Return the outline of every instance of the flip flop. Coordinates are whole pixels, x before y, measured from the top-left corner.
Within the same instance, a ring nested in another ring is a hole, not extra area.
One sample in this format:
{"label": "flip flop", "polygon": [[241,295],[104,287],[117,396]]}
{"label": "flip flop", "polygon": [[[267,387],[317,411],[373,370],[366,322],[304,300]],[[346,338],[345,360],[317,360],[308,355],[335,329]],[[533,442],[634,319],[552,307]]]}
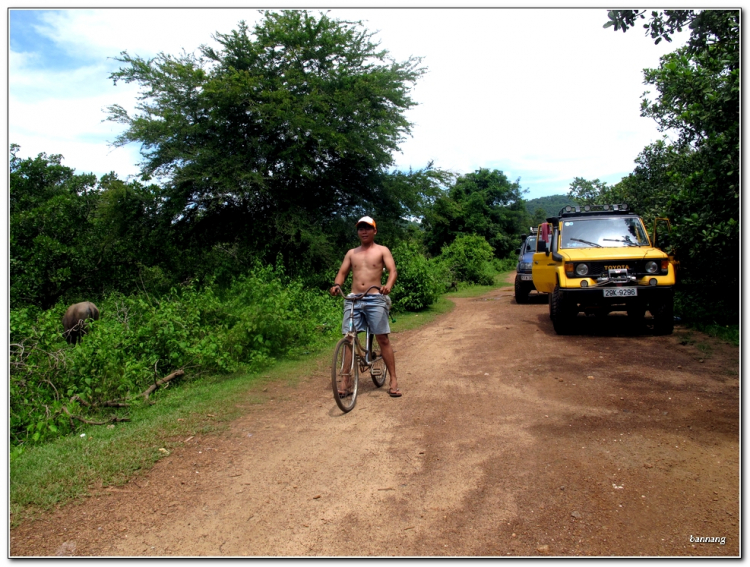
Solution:
{"label": "flip flop", "polygon": [[393,389],[389,389],[388,392],[389,396],[392,397],[401,397],[402,395],[403,394],[399,391],[401,390],[397,388],[395,391]]}

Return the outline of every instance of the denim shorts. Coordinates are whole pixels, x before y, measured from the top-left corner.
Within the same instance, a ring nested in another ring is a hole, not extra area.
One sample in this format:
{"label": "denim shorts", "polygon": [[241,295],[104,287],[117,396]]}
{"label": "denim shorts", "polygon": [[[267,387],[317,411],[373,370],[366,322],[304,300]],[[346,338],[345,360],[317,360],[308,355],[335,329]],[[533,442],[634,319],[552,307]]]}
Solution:
{"label": "denim shorts", "polygon": [[[388,318],[390,307],[390,298],[381,294],[370,294],[356,301],[353,320],[354,327],[358,332],[365,331],[368,326],[371,333],[376,335],[389,334],[390,330]],[[344,313],[342,325],[342,334],[346,334],[349,329],[349,319],[353,302],[349,301],[344,301]]]}

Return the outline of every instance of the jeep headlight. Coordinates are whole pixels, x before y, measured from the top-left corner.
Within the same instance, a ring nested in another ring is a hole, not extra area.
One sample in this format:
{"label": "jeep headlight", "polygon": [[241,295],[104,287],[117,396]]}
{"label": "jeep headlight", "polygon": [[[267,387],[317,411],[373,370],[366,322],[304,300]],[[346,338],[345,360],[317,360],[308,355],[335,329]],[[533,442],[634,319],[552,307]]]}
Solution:
{"label": "jeep headlight", "polygon": [[648,261],[645,265],[645,269],[647,273],[652,274],[656,274],[659,269],[659,265],[654,261]]}
{"label": "jeep headlight", "polygon": [[577,265],[575,269],[575,273],[579,276],[583,277],[587,275],[589,273],[589,269],[587,265],[588,264],[582,263]]}
{"label": "jeep headlight", "polygon": [[532,263],[530,262],[520,262],[519,265],[519,269],[523,271],[524,270],[531,270],[532,268]]}

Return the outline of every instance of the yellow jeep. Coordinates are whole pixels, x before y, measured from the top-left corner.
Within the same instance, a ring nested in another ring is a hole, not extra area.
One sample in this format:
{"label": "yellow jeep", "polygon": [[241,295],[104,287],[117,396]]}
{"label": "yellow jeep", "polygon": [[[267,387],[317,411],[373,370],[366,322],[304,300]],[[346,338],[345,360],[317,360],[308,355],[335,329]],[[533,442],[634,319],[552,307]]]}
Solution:
{"label": "yellow jeep", "polygon": [[582,207],[565,206],[556,217],[551,217],[539,227],[536,251],[532,260],[532,279],[536,290],[549,294],[549,312],[556,334],[567,334],[577,314],[606,316],[613,311],[626,311],[629,317],[642,320],[647,309],[652,315],[656,334],[672,334],[674,326],[673,290],[675,283],[675,270],[677,263],[651,241],[641,218],[623,204],[589,205]]}

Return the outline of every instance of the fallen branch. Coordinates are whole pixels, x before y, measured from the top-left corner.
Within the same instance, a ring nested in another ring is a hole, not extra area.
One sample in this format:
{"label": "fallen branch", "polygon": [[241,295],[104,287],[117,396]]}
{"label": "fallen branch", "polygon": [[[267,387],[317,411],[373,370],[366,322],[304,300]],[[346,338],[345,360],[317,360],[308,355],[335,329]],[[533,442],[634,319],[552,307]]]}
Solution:
{"label": "fallen branch", "polygon": [[129,404],[116,400],[110,401],[106,401],[100,404],[92,404],[86,401],[79,396],[75,395],[70,398],[70,402],[77,402],[89,408],[102,406],[103,407],[129,407]]}
{"label": "fallen branch", "polygon": [[184,375],[184,370],[181,369],[176,371],[162,379],[157,381],[141,394],[139,395],[144,397],[144,401],[148,399],[149,395],[155,391],[159,387],[170,381],[174,378]]}
{"label": "fallen branch", "polygon": [[100,422],[91,421],[84,418],[80,416],[74,415],[70,413],[66,406],[63,406],[62,409],[67,416],[71,419],[75,419],[85,424],[90,425],[102,425],[110,423],[123,422],[130,421],[130,419],[117,416],[113,416],[108,420]]}

